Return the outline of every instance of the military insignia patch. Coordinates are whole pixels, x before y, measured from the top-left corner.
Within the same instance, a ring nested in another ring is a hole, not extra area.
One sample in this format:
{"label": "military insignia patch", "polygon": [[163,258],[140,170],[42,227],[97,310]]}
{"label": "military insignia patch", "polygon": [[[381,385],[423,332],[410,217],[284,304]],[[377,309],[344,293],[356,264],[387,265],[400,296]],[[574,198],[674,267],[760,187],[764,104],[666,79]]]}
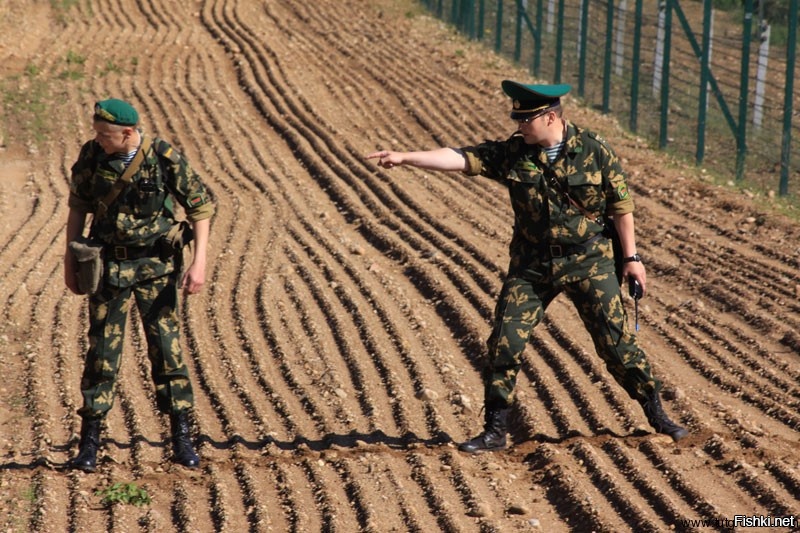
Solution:
{"label": "military insignia patch", "polygon": [[205,202],[203,197],[200,193],[195,195],[191,196],[188,200],[189,205],[192,207],[197,207],[203,205]]}
{"label": "military insignia patch", "polygon": [[619,199],[622,200],[628,198],[629,194],[627,186],[625,183],[618,185],[616,188],[616,192]]}
{"label": "military insignia patch", "polygon": [[515,170],[534,171],[539,170],[536,164],[530,161],[519,161],[514,165]]}

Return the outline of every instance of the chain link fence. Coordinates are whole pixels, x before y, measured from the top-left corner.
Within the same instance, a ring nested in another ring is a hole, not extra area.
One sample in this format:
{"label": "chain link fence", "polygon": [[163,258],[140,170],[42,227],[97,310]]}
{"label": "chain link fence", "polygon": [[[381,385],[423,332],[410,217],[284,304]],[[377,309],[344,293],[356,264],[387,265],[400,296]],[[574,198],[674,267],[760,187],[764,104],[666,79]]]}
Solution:
{"label": "chain link fence", "polygon": [[[422,0],[427,10],[456,26],[464,34],[529,67],[533,76],[546,82],[571,84],[586,104],[615,115],[634,132],[657,142],[661,148],[675,151],[715,171],[761,189],[786,195],[800,183],[800,149],[791,149],[800,139],[800,101],[794,90],[798,82],[796,43],[799,0],[739,0],[734,10],[714,10],[711,0]],[[779,12],[783,20],[769,21],[769,17]]]}

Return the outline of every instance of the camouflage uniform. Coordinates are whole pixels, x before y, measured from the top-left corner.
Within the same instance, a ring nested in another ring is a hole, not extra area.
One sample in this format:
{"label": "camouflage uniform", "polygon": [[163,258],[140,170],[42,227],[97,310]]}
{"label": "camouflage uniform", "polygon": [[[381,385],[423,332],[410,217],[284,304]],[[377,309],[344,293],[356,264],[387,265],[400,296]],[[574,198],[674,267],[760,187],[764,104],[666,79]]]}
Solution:
{"label": "camouflage uniform", "polygon": [[[488,341],[488,365],[484,372],[486,407],[510,407],[523,352],[532,330],[541,320],[545,309],[559,293],[564,292],[573,302],[608,370],[632,398],[639,400],[660,389],[660,382],[653,377],[644,353],[629,330],[614,269],[613,252],[610,240],[604,237],[592,238],[602,233],[603,225],[596,220],[599,216],[631,213],[634,208],[619,160],[611,148],[594,133],[584,130],[567,121],[565,146],[551,165],[541,146],[525,144],[521,135],[517,134],[505,141],[489,142],[461,149],[467,159],[467,175],[484,175],[508,187],[515,218],[514,232],[510,246],[510,266],[496,307],[493,331]],[[592,215],[591,221],[567,200],[567,190],[570,197]]]}
{"label": "camouflage uniform", "polygon": [[[193,405],[193,395],[187,367],[182,358],[179,334],[177,278],[180,274],[174,257],[159,256],[157,241],[175,224],[172,197],[182,205],[189,220],[194,222],[212,217],[214,209],[204,186],[185,158],[164,141],[155,138],[130,185],[123,189],[104,217],[93,221],[90,236],[105,243],[103,289],[89,299],[89,344],[81,386],[85,405],[78,412],[85,418],[101,418],[112,408],[117,373],[119,368],[131,294],[133,294],[144,326],[159,409],[168,413],[182,413]],[[125,169],[125,165],[117,154],[107,155],[94,140],[86,143],[72,169],[69,203],[70,208],[86,213],[96,213],[98,204]],[[143,258],[126,258],[126,254],[144,249],[149,250]]]}

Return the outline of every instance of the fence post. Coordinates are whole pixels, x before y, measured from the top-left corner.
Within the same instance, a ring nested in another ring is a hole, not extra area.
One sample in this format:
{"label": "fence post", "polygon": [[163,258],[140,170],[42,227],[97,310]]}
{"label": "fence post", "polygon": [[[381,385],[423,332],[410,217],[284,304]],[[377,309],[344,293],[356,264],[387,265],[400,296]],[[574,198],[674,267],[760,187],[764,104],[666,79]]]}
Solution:
{"label": "fence post", "polygon": [[558,5],[557,28],[555,70],[554,83],[559,84],[561,83],[561,70],[563,47],[564,21],[564,0],[559,0]]}
{"label": "fence post", "polygon": [[744,168],[747,149],[746,144],[748,90],[749,80],[750,45],[751,41],[753,8],[753,0],[745,0],[745,7],[743,29],[743,40],[741,56],[741,72],[739,106],[739,119],[737,141],[736,180],[741,180],[744,176]]}
{"label": "fence post", "polygon": [[603,113],[608,113],[610,108],[610,88],[612,49],[613,35],[613,26],[614,0],[607,0],[606,33],[606,38],[604,58],[603,79],[603,98],[602,109]]}
{"label": "fence post", "polygon": [[523,10],[524,8],[522,0],[516,0],[516,6],[517,10],[516,17],[516,30],[515,45],[514,56],[515,62],[519,62],[521,55],[521,48],[522,26]]}
{"label": "fence post", "polygon": [[666,0],[664,16],[663,62],[661,70],[661,111],[659,137],[659,144],[660,148],[665,148],[668,141],[668,120],[669,98],[669,80],[670,66],[671,44],[671,30],[673,3],[674,0]]}
{"label": "fence post", "polygon": [[782,142],[781,169],[779,188],[779,195],[784,196],[788,194],[788,180],[790,161],[791,128],[793,105],[793,95],[798,21],[798,4],[800,0],[791,0],[788,28],[787,56],[785,82],[784,120]]}
{"label": "fence post", "polygon": [[502,25],[503,17],[503,0],[498,0],[497,10],[496,15],[496,31],[495,48],[495,52],[499,53],[502,48],[502,33],[503,23]]}
{"label": "fence post", "polygon": [[582,0],[581,7],[581,27],[580,34],[579,57],[579,69],[578,92],[579,97],[583,98],[584,96],[586,69],[586,45],[588,30],[587,31],[588,22],[589,0]]}
{"label": "fence post", "polygon": [[700,165],[704,158],[704,148],[705,138],[709,80],[710,74],[710,54],[711,32],[711,0],[704,0],[703,5],[703,32],[700,71],[701,77],[699,94],[698,115],[697,143],[696,154],[696,164]]}
{"label": "fence post", "polygon": [[635,10],[633,54],[632,65],[631,105],[630,122],[630,130],[637,133],[638,109],[638,94],[640,66],[641,33],[642,19],[642,0],[636,0]]}
{"label": "fence post", "polygon": [[661,89],[662,81],[664,58],[664,35],[665,31],[664,27],[667,8],[667,0],[659,0],[658,7],[658,19],[656,45],[654,57],[653,80],[652,91],[654,97],[657,97]]}
{"label": "fence post", "polygon": [[624,41],[625,37],[625,31],[628,8],[627,7],[627,0],[620,0],[620,1],[617,7],[617,17],[614,55],[615,61],[615,74],[621,77],[623,73],[624,51],[625,45]]}
{"label": "fence post", "polygon": [[759,36],[760,42],[758,54],[755,95],[753,114],[753,122],[757,129],[760,129],[763,122],[763,107],[765,96],[765,83],[767,74],[769,54],[769,43],[771,30],[771,26],[764,20],[759,25],[760,34]]}
{"label": "fence post", "polygon": [[479,0],[478,23],[477,32],[477,40],[482,41],[485,33],[484,27],[485,19],[485,0]]}

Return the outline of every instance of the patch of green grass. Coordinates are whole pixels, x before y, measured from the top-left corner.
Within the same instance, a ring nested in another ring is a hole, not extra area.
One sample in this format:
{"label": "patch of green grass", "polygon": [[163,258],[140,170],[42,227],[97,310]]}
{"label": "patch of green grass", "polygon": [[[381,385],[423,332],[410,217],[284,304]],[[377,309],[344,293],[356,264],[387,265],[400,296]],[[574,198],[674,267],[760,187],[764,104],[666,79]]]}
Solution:
{"label": "patch of green grass", "polygon": [[86,57],[76,53],[69,49],[66,56],[66,62],[69,64],[83,65],[86,61]]}
{"label": "patch of green grass", "polygon": [[119,74],[123,72],[122,68],[117,65],[111,60],[107,60],[105,66],[101,70],[99,74],[102,78],[103,77],[111,73]]}
{"label": "patch of green grass", "polygon": [[31,63],[25,67],[23,76],[12,76],[0,81],[0,94],[5,116],[4,127],[8,129],[4,133],[10,138],[16,138],[24,141],[31,140],[38,144],[47,139],[50,128],[50,112],[48,104],[50,87],[47,79],[42,76],[39,68]]}
{"label": "patch of green grass", "polygon": [[100,503],[104,505],[109,506],[116,504],[128,504],[138,506],[150,505],[151,499],[146,490],[137,486],[135,483],[124,483],[118,482],[105,489],[96,491],[96,496],[102,496]]}
{"label": "patch of green grass", "polygon": [[57,22],[63,26],[67,25],[69,21],[68,13],[72,7],[78,5],[78,0],[50,0],[53,15]]}

